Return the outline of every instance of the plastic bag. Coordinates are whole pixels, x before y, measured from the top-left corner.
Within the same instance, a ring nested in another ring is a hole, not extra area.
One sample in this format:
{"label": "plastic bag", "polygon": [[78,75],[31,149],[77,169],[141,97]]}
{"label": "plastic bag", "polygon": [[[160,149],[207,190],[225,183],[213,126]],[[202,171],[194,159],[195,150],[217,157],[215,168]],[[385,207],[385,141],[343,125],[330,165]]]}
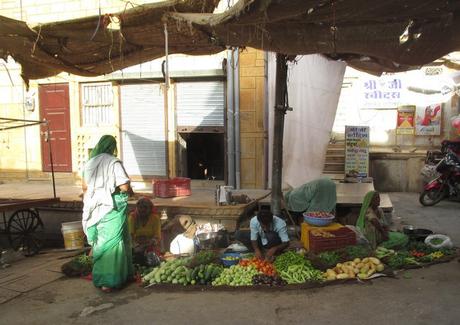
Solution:
{"label": "plastic bag", "polygon": [[[443,248],[452,248],[453,246],[453,244],[451,240],[448,236],[440,234],[434,234],[426,237],[424,243],[431,247],[436,249]],[[439,244],[435,244],[431,242],[435,239],[443,240]]]}

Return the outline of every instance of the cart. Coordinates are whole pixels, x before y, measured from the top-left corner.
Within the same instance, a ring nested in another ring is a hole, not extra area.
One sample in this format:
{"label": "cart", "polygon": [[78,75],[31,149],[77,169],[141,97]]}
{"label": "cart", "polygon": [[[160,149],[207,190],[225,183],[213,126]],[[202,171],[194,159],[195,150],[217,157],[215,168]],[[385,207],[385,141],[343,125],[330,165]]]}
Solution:
{"label": "cart", "polygon": [[[44,133],[49,146],[51,168],[53,192],[53,198],[27,199],[22,199],[0,198],[0,213],[4,222],[0,226],[0,233],[7,235],[11,247],[15,250],[21,250],[25,256],[31,256],[37,254],[41,248],[40,232],[43,232],[44,226],[39,214],[38,208],[52,205],[60,201],[56,194],[54,170],[51,146],[49,139],[50,134],[48,120],[40,121],[5,118],[0,117],[0,131],[37,125],[44,125],[46,129]],[[7,212],[13,212],[7,219]]]}

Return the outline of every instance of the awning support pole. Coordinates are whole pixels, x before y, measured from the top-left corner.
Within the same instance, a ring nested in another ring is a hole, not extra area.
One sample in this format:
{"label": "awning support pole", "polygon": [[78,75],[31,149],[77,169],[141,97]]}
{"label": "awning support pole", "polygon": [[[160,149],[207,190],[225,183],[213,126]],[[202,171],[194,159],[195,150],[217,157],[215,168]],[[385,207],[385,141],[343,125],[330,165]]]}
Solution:
{"label": "awning support pole", "polygon": [[45,139],[48,143],[49,152],[49,156],[51,169],[52,182],[53,188],[53,197],[56,198],[57,198],[56,193],[56,185],[55,180],[54,165],[52,152],[51,139],[51,133],[49,125],[49,121],[46,121],[46,132]]}
{"label": "awning support pole", "polygon": [[287,106],[287,56],[278,53],[276,57],[276,75],[275,98],[274,130],[272,172],[272,185],[271,206],[271,210],[274,215],[279,216],[281,215],[282,183],[282,172],[284,125],[285,115],[287,110],[293,110]]}

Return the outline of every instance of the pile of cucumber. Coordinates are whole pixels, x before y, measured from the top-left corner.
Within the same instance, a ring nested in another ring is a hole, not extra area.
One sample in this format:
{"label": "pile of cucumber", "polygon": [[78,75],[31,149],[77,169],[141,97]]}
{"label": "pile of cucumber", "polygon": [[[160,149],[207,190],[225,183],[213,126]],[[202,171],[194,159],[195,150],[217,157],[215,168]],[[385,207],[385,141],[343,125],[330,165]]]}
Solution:
{"label": "pile of cucumber", "polygon": [[204,285],[212,283],[213,280],[219,276],[223,269],[223,267],[215,264],[201,265],[197,266],[193,269],[186,267],[187,261],[183,259],[177,259],[172,261],[164,262],[158,267],[153,270],[142,278],[145,285],[156,284],[162,284],[166,283],[182,285],[186,286],[190,284],[194,285],[199,284]]}

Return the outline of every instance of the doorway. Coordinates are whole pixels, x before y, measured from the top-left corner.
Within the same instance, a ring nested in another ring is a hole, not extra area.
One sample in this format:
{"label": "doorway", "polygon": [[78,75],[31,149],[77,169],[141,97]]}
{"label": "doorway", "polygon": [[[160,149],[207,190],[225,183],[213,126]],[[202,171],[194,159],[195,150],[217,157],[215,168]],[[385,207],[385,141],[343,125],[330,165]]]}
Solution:
{"label": "doorway", "polygon": [[50,154],[48,141],[50,141],[50,145],[52,149],[53,157],[53,163],[54,171],[59,172],[72,172],[71,136],[69,101],[69,89],[68,84],[52,84],[48,85],[39,85],[40,120],[46,119],[49,123],[49,135],[45,125],[41,126],[40,130],[41,138],[42,168],[44,172],[51,172],[51,167]]}
{"label": "doorway", "polygon": [[179,143],[181,149],[179,165],[180,173],[182,176],[197,180],[224,180],[224,172],[225,168],[224,155],[224,133],[179,133]]}

